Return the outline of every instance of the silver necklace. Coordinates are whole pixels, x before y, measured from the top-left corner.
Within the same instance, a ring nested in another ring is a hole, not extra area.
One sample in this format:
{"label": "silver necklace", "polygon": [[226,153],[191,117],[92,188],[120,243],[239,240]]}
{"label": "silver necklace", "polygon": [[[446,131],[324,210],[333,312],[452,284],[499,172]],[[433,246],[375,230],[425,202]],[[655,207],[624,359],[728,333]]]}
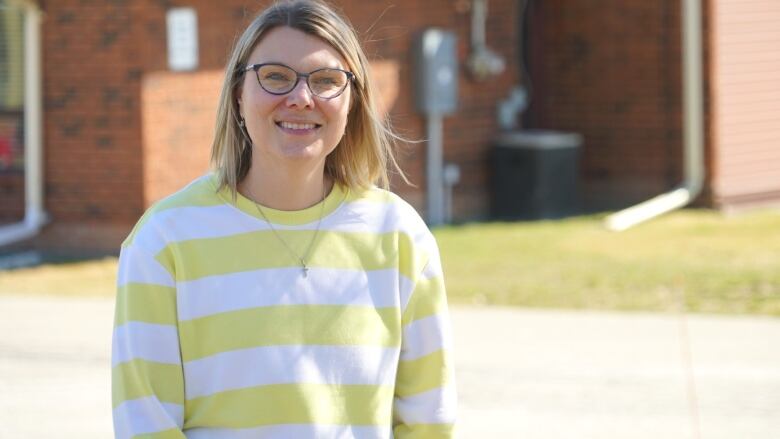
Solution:
{"label": "silver necklace", "polygon": [[297,254],[282,237],[265,214],[259,204],[254,199],[256,197],[252,196],[255,205],[258,211],[266,222],[268,223],[269,227],[277,238],[284,246],[292,257],[297,260],[301,266],[304,278],[307,277],[309,269],[307,261],[310,252],[314,242],[316,241],[320,228],[321,223],[324,212],[324,208],[326,195],[326,185],[323,183],[323,193],[321,203],[321,209],[314,235],[308,245],[305,252],[302,256]]}

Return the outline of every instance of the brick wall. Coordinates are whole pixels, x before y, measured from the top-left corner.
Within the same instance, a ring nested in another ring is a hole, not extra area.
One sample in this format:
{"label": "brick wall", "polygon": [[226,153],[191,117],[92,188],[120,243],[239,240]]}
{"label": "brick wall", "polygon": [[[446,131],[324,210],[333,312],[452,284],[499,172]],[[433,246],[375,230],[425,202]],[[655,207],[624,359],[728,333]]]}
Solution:
{"label": "brick wall", "polygon": [[24,216],[24,176],[22,171],[3,171],[0,175],[0,205],[3,209],[0,209],[0,225],[17,222],[22,220]]}
{"label": "brick wall", "polygon": [[[454,189],[454,214],[456,219],[465,220],[487,216],[489,195],[489,153],[492,139],[496,133],[496,102],[507,95],[510,89],[518,80],[516,59],[517,47],[517,2],[509,0],[490,1],[486,28],[488,46],[506,59],[507,71],[490,81],[476,82],[469,77],[464,67],[469,51],[471,13],[467,9],[470,2],[433,0],[424,2],[404,1],[389,7],[386,2],[374,1],[369,2],[343,1],[344,9],[366,42],[365,48],[372,59],[399,63],[398,73],[401,91],[390,111],[395,127],[406,137],[417,140],[426,138],[425,120],[415,112],[411,82],[413,75],[409,50],[413,39],[424,27],[439,27],[454,31],[458,39],[458,53],[461,71],[459,78],[458,112],[444,118],[444,160],[461,166],[461,181]],[[425,169],[425,143],[409,145],[402,149],[401,164],[417,188],[396,184],[396,190],[415,205],[420,211],[424,211]]]}
{"label": "brick wall", "polygon": [[[86,238],[92,229],[105,248],[114,248],[148,205],[201,173],[206,167],[219,79],[233,41],[264,2],[241,0],[136,0],[132,1],[40,0],[43,11],[46,207],[53,220],[40,241],[46,245],[96,243]],[[672,188],[682,178],[680,0],[652,2],[535,0],[530,11],[530,54],[533,83],[532,104],[523,121],[524,126],[579,132],[584,136],[580,176],[586,205],[589,209],[619,208]],[[378,0],[342,0],[337,3],[357,28],[382,89],[386,107],[399,134],[411,139],[425,139],[425,121],[413,108],[410,50],[412,39],[425,27],[436,26],[457,32],[460,67],[458,112],[444,119],[445,160],[461,165],[462,180],[455,190],[455,217],[461,220],[484,217],[488,212],[489,151],[496,132],[495,105],[519,79],[517,0],[490,0],[487,28],[487,45],[506,59],[508,71],[487,82],[473,82],[463,67],[469,52],[470,13],[468,0],[399,1],[391,5]],[[779,199],[777,132],[773,70],[778,71],[775,24],[780,23],[777,5],[772,1],[705,0],[705,70],[713,79],[708,86],[707,152],[708,172],[706,202],[721,206],[764,198]],[[176,5],[196,8],[199,22],[200,67],[195,73],[174,73],[167,71],[165,12]],[[425,187],[425,143],[403,146],[400,161],[417,188],[394,181],[394,189],[423,211]],[[0,183],[0,202],[4,217],[21,217],[21,178],[7,175]]]}
{"label": "brick wall", "polygon": [[669,189],[680,182],[682,149],[680,1],[652,1],[632,2],[609,0],[596,2],[555,0],[533,2],[530,59],[534,91],[531,109],[525,120],[526,126],[578,132],[585,136],[581,157],[582,194],[586,207],[592,210],[623,207]]}
{"label": "brick wall", "polygon": [[224,74],[222,70],[189,73],[157,72],[146,75],[143,81],[142,96],[143,146],[144,204],[148,205],[178,190],[192,180],[208,171],[211,141],[213,137],[216,107]]}
{"label": "brick wall", "polygon": [[[44,57],[46,207],[53,221],[38,242],[56,247],[71,230],[100,229],[101,242],[88,241],[84,244],[112,248],[127,234],[129,228],[152,202],[176,189],[204,170],[210,144],[219,78],[233,41],[264,3],[242,0],[205,1],[136,0],[131,2],[68,0],[40,1],[45,13],[43,31]],[[425,26],[438,26],[456,31],[460,61],[464,62],[468,53],[470,17],[467,1],[436,0],[421,2],[406,0],[390,5],[381,1],[346,0],[338,2],[359,32],[383,88],[388,109],[397,130],[410,139],[424,139],[424,121],[413,108],[409,47],[414,36]],[[491,48],[506,58],[509,69],[495,80],[476,84],[463,73],[459,78],[460,106],[458,113],[445,119],[445,159],[461,165],[463,178],[455,193],[456,217],[463,219],[484,216],[487,212],[488,150],[495,131],[495,102],[506,94],[516,79],[515,56],[516,6],[514,0],[490,1],[487,42]],[[199,70],[186,74],[174,74],[167,70],[165,11],[174,6],[195,7],[199,23]],[[417,188],[395,183],[395,189],[419,208],[424,208],[424,143],[404,146],[400,160]],[[188,125],[197,129],[187,132]]]}
{"label": "brick wall", "polygon": [[139,103],[141,78],[147,68],[146,43],[139,38],[146,23],[137,21],[136,12],[127,2],[86,2],[70,0],[40,2],[45,13],[43,25],[44,106],[45,207],[53,221],[41,237],[41,241],[55,246],[66,245],[62,237],[72,236],[69,230],[114,227],[115,231],[108,243],[86,240],[80,244],[89,246],[114,245],[127,233],[129,223],[143,211],[142,193],[141,116]]}

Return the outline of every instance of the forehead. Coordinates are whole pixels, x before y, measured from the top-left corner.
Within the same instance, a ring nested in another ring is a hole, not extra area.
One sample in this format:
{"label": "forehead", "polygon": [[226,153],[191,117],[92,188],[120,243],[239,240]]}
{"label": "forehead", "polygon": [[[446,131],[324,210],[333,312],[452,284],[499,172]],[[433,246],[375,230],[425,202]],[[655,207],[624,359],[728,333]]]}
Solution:
{"label": "forehead", "polygon": [[269,62],[277,62],[282,63],[301,71],[306,71],[324,67],[346,68],[346,63],[337,50],[320,38],[290,27],[282,26],[269,30],[257,44],[252,51],[247,64],[253,64]]}

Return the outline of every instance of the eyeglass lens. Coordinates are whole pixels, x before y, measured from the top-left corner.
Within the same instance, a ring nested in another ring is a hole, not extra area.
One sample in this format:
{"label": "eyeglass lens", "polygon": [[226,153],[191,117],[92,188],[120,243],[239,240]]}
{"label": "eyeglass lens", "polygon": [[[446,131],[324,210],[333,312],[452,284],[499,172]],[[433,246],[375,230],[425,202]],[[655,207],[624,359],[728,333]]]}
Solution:
{"label": "eyeglass lens", "polygon": [[[278,94],[283,94],[290,91],[295,87],[297,80],[297,73],[289,67],[271,64],[262,66],[257,70],[257,76],[260,84],[267,92]],[[340,70],[327,68],[318,70],[309,74],[308,78],[308,85],[311,91],[316,95],[323,98],[329,98],[334,97],[343,91],[348,82],[348,75],[344,72]]]}

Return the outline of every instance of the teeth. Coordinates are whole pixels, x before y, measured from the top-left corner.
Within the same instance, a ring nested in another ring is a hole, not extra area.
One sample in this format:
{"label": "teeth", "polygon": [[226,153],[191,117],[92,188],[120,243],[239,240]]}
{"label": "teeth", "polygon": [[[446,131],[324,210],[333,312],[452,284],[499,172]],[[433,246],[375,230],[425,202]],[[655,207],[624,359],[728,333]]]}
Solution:
{"label": "teeth", "polygon": [[305,123],[294,123],[282,121],[280,124],[283,128],[292,129],[298,130],[311,129],[315,128],[315,124]]}

